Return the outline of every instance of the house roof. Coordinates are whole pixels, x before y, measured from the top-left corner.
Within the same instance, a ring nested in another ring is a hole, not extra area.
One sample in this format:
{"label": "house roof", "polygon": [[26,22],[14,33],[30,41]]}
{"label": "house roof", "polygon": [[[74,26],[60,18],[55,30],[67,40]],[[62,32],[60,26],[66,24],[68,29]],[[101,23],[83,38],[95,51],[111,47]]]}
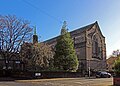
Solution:
{"label": "house roof", "polygon": [[119,59],[117,58],[119,57],[111,57],[107,59],[107,64],[112,66],[113,65],[114,65],[115,60]]}

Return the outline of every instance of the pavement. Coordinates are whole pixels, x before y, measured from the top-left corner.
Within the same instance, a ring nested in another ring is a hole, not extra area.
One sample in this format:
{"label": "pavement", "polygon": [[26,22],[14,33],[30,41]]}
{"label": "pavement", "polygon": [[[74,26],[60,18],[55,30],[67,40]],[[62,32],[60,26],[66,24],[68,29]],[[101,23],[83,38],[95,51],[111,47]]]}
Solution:
{"label": "pavement", "polygon": [[112,86],[112,82],[113,78],[95,78],[81,77],[83,78],[79,77],[81,78],[59,78],[45,79],[38,79],[26,80],[22,80],[8,81],[7,82],[3,81],[0,82],[0,86]]}

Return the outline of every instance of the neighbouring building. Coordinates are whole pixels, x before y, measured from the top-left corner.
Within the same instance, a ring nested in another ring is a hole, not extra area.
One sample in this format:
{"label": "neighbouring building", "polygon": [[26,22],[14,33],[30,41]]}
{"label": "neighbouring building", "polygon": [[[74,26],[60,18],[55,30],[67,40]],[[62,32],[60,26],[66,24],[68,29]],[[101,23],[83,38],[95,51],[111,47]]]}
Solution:
{"label": "neighbouring building", "polygon": [[110,71],[114,71],[114,67],[115,61],[119,59],[119,57],[116,57],[112,56],[108,58],[107,61],[107,70]]}
{"label": "neighbouring building", "polygon": [[[82,72],[88,71],[88,69],[91,70],[95,71],[102,70],[106,70],[106,47],[105,38],[102,33],[98,24],[97,21],[96,22],[81,28],[79,28],[75,30],[70,32],[71,36],[74,41],[74,45],[76,52],[79,62],[79,68],[78,70]],[[56,40],[59,36],[56,37],[45,41],[45,43],[49,44],[53,49],[57,41]]]}

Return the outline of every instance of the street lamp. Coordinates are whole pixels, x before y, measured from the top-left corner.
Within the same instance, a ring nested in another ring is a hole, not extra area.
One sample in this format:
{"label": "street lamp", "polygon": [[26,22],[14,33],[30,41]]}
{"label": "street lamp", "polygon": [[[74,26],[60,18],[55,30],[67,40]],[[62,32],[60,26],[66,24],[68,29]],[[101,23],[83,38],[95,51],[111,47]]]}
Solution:
{"label": "street lamp", "polygon": [[88,75],[90,79],[90,60],[89,58],[88,67]]}

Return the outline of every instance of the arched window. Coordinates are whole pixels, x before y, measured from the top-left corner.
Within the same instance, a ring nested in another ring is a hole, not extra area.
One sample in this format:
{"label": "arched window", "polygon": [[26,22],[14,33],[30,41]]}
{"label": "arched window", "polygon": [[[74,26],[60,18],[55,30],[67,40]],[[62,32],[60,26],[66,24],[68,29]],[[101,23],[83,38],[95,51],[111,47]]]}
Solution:
{"label": "arched window", "polygon": [[97,58],[101,59],[102,58],[101,53],[101,43],[100,38],[96,35],[94,35],[92,39],[92,56],[93,58]]}
{"label": "arched window", "polygon": [[98,53],[98,40],[94,34],[92,42],[92,49],[93,57],[97,57]]}

